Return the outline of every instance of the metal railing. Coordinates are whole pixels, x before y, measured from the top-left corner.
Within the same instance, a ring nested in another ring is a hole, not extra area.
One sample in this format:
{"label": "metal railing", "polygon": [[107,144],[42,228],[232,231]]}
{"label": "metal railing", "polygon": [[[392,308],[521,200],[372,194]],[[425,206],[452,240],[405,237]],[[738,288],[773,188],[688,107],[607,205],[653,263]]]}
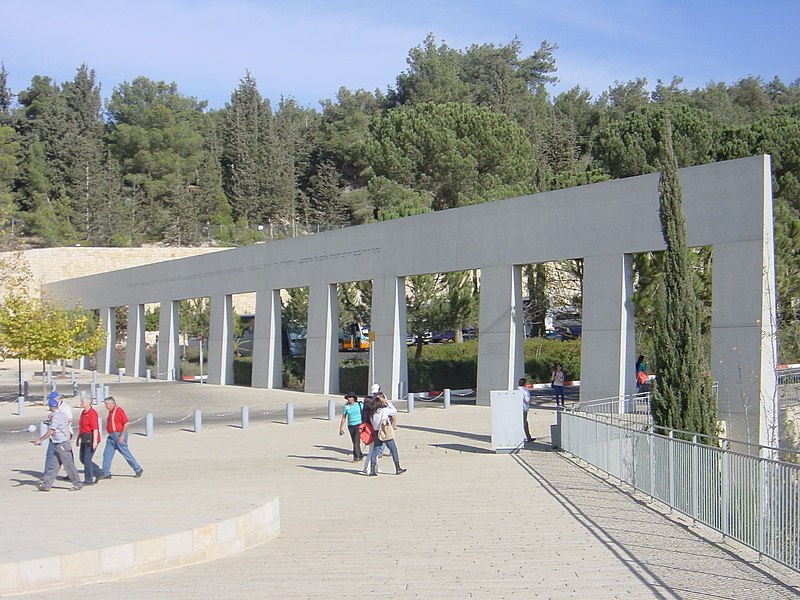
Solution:
{"label": "metal railing", "polygon": [[[709,436],[658,428],[659,434],[650,427],[614,415],[568,410],[561,412],[561,446],[567,451],[651,497],[800,573],[800,465],[776,460],[782,450]],[[617,407],[623,403],[617,398]],[[742,448],[741,453],[732,447]]]}

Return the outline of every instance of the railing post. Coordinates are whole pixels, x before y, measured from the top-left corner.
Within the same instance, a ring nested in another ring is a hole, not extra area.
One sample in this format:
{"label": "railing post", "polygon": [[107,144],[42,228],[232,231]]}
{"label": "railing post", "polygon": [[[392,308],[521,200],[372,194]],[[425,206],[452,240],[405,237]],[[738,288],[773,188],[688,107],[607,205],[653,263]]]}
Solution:
{"label": "railing post", "polygon": [[154,426],[153,413],[145,413],[145,435],[148,437],[152,437],[154,433]]}
{"label": "railing post", "polygon": [[194,411],[194,432],[199,434],[202,430],[202,412],[199,408]]}
{"label": "railing post", "polygon": [[699,462],[700,460],[700,448],[698,442],[698,437],[695,433],[693,437],[692,466],[692,477],[693,483],[691,487],[692,498],[691,501],[693,526],[698,519],[700,486],[699,478],[700,474]]}
{"label": "railing post", "polygon": [[674,454],[675,448],[674,431],[670,429],[668,437],[669,441],[668,443],[669,447],[669,500],[670,512],[675,505],[675,476],[674,472],[675,464],[675,458]]}
{"label": "railing post", "polygon": [[415,394],[410,392],[409,392],[407,398],[407,412],[409,413],[414,412],[415,408]]}
{"label": "railing post", "polygon": [[726,439],[722,446],[721,483],[721,491],[719,499],[721,504],[720,509],[721,528],[723,535],[729,535],[731,525],[729,521],[730,515],[730,446]]}
{"label": "railing post", "polygon": [[451,391],[449,388],[445,388],[443,393],[444,395],[444,408],[449,408],[451,403]]}

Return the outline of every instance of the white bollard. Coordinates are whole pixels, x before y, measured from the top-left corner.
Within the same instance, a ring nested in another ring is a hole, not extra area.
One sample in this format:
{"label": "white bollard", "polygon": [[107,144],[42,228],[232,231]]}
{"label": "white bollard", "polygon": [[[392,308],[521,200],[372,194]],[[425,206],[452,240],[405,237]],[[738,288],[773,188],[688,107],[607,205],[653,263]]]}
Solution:
{"label": "white bollard", "polygon": [[40,437],[45,435],[47,432],[48,428],[48,424],[44,422],[41,422],[39,426],[39,431]]}
{"label": "white bollard", "polygon": [[148,384],[151,380],[151,378],[152,374],[151,369],[146,369],[145,378],[146,376],[146,381]]}
{"label": "white bollard", "polygon": [[194,432],[199,434],[202,430],[202,412],[199,408],[194,411]]}
{"label": "white bollard", "polygon": [[25,397],[20,395],[17,399],[18,405],[18,416],[23,416],[25,411],[24,408]]}
{"label": "white bollard", "polygon": [[331,421],[335,420],[336,416],[336,404],[334,400],[330,399],[328,401],[328,420]]}
{"label": "white bollard", "polygon": [[153,414],[149,412],[145,414],[145,435],[148,437],[152,437],[154,433],[154,425]]}
{"label": "white bollard", "polygon": [[286,417],[287,425],[292,425],[294,421],[294,407],[292,403],[287,403],[286,406]]}
{"label": "white bollard", "polygon": [[414,393],[409,392],[408,394],[407,401],[407,412],[409,413],[414,412],[415,406],[415,397]]}
{"label": "white bollard", "polygon": [[448,408],[450,407],[451,399],[451,390],[446,388],[444,391],[444,408]]}
{"label": "white bollard", "polygon": [[245,429],[249,427],[249,408],[245,406],[246,407],[241,407],[241,429]]}

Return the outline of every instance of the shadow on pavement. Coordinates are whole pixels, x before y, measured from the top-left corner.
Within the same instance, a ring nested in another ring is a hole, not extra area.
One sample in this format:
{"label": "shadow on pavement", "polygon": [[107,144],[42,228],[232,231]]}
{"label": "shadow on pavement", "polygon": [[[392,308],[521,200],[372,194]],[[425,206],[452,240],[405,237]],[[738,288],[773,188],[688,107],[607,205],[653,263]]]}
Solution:
{"label": "shadow on pavement", "polygon": [[426,427],[407,425],[400,424],[400,429],[407,429],[438,434],[450,435],[452,436],[465,438],[487,443],[491,443],[491,436],[471,433],[462,431],[448,430]]}

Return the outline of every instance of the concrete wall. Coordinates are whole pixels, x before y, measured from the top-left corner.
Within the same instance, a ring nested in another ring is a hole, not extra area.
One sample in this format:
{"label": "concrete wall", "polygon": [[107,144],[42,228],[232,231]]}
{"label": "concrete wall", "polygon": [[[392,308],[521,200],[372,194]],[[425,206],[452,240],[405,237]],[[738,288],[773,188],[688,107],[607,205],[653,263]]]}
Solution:
{"label": "concrete wall", "polygon": [[[18,260],[30,274],[27,289],[30,295],[37,297],[44,286],[53,282],[109,272],[132,267],[217,252],[224,248],[143,247],[139,248],[60,247],[56,248],[29,249],[18,253],[10,252],[0,253],[0,261],[16,265]],[[255,309],[255,294],[234,297],[234,308],[238,314],[252,314]]]}
{"label": "concrete wall", "polygon": [[[306,354],[306,391],[336,392],[337,362],[330,356],[335,343],[335,283],[371,279],[378,294],[373,300],[372,328],[379,340],[373,351],[374,377],[393,398],[407,383],[405,345],[397,341],[404,329],[403,278],[409,275],[480,268],[482,288],[479,324],[478,402],[488,404],[490,390],[511,389],[522,372],[521,265],[581,257],[585,259],[581,399],[613,396],[630,391],[634,381],[634,360],[630,254],[664,249],[658,214],[658,174],[654,174],[478,205],[253,246],[50,284],[45,289],[60,298],[82,298],[84,306],[101,308],[211,296],[218,302],[216,331],[226,331],[226,296],[253,291],[269,311],[257,337],[253,381],[259,386],[277,382],[280,317],[275,300],[276,290],[309,285],[309,336]],[[721,412],[733,437],[771,443],[777,434],[774,381],[775,349],[775,314],[770,157],[761,156],[680,170],[689,245],[714,247],[713,350],[712,376],[719,381]],[[162,310],[161,356],[167,356],[174,339],[174,313]],[[215,383],[227,382],[224,360],[215,372]]]}

